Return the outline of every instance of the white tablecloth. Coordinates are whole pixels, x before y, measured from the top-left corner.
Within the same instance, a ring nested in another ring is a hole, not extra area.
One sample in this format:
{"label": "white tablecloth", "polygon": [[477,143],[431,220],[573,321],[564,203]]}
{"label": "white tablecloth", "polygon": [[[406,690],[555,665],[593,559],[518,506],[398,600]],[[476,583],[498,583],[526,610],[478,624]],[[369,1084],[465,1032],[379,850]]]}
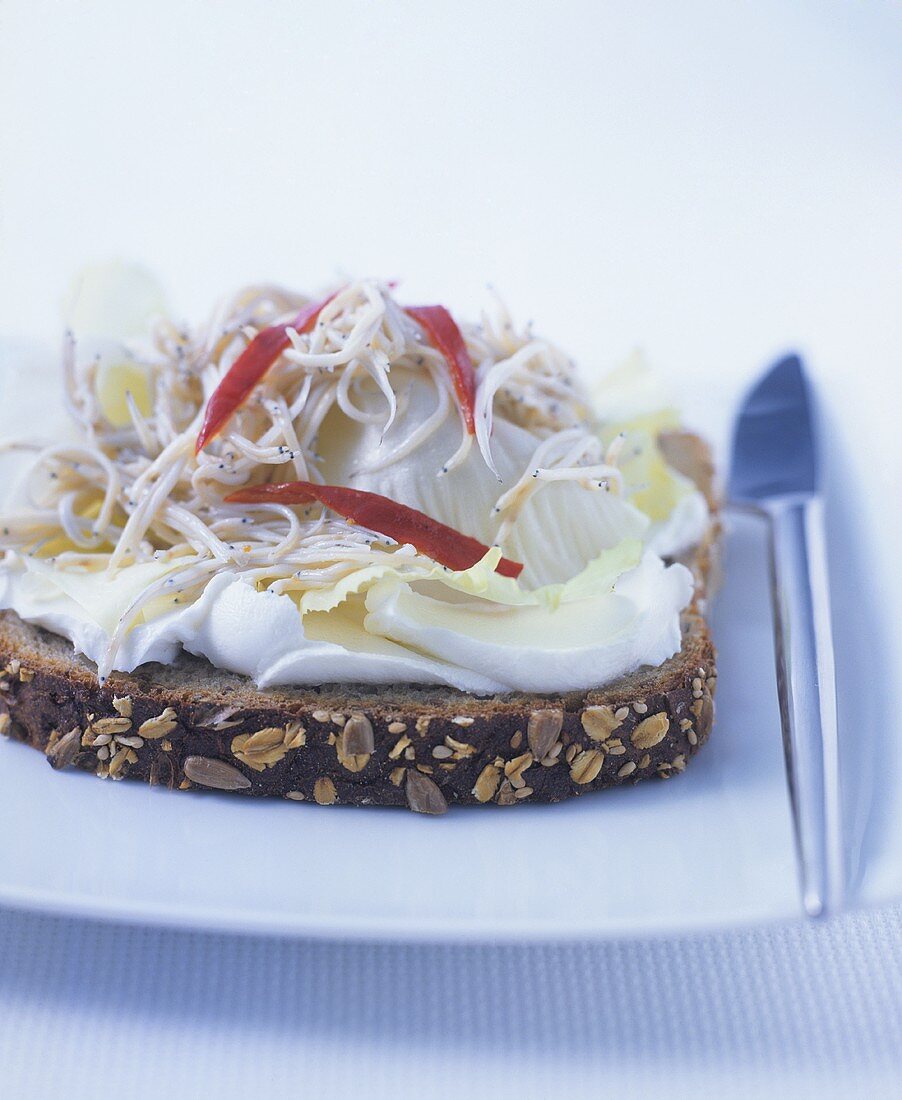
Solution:
{"label": "white tablecloth", "polygon": [[13,911],[0,911],[0,1095],[11,1098],[215,1097],[484,1097],[724,1097],[793,1096],[890,1098],[902,1094],[902,905],[826,922],[677,940],[563,946],[420,946],[308,942],[222,936],[74,921]]}

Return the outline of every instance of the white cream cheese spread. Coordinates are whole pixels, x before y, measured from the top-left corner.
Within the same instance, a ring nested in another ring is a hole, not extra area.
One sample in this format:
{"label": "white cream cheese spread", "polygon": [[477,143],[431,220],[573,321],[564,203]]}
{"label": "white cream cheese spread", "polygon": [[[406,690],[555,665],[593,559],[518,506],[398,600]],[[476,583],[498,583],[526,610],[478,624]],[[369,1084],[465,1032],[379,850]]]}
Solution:
{"label": "white cream cheese spread", "polygon": [[[333,682],[442,684],[473,693],[576,690],[594,682],[603,683],[646,664],[657,666],[680,648],[679,612],[692,595],[691,575],[681,566],[666,568],[658,557],[646,551],[639,564],[593,596],[585,596],[552,610],[543,604],[507,607],[475,598],[450,603],[423,592],[429,583],[407,583],[394,578],[377,581],[357,606],[303,617],[292,597],[259,590],[239,578],[223,574],[214,577],[195,601],[166,611],[136,625],[126,635],[115,666],[127,671],[147,662],[171,663],[181,649],[209,659],[215,666],[249,676],[262,688],[278,685],[313,685]],[[16,559],[0,574],[0,606],[13,608],[23,618],[71,639],[77,651],[100,662],[130,592],[109,585],[101,573],[61,583],[60,571],[33,560]],[[147,576],[133,578],[142,585]]]}
{"label": "white cream cheese spread", "polygon": [[[528,333],[515,335],[506,315],[461,329],[475,370],[476,437],[466,431],[443,358],[398,306],[387,285],[363,281],[341,289],[311,334],[291,332],[291,343],[217,441],[195,457],[192,447],[210,394],[258,331],[295,314],[302,301],[274,288],[252,288],[225,304],[208,327],[193,336],[160,319],[150,333],[95,332],[82,301],[75,341],[67,346],[66,388],[79,430],[72,442],[50,444],[36,453],[23,493],[2,518],[6,559],[0,571],[0,606],[69,639],[105,673],[172,661],[182,649],[265,686],[345,682],[442,684],[473,693],[578,690],[607,683],[644,665],[659,665],[680,648],[680,613],[692,597],[691,573],[664,560],[698,543],[710,519],[704,499],[691,482],[668,467],[655,442],[658,429],[675,426],[671,414],[648,407],[648,373],[634,371],[645,407],[636,415],[606,416],[603,387],[594,410],[565,356]],[[493,548],[469,568],[454,571],[383,531],[370,531],[322,508],[228,504],[224,496],[243,485],[299,479],[387,496]],[[140,329],[155,298],[142,276],[137,307],[120,310]],[[517,581],[495,571],[501,555],[524,566]],[[127,291],[99,292],[94,281],[86,300],[126,301]],[[615,404],[623,405],[624,377],[620,376]]]}

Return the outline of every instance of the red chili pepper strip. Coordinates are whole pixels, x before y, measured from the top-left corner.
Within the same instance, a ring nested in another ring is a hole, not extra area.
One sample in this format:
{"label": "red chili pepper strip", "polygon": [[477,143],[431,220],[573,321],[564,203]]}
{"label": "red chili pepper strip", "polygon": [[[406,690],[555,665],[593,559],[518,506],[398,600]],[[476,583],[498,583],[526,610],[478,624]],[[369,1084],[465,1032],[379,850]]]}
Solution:
{"label": "red chili pepper strip", "polygon": [[440,305],[406,307],[405,312],[421,325],[428,337],[429,341],[444,357],[450,369],[453,383],[463,412],[466,425],[470,434],[475,434],[475,410],[476,378],[474,366],[466,347],[461,331],[448,310]]}
{"label": "red chili pepper strip", "polygon": [[312,330],[323,308],[334,298],[334,294],[319,302],[307,304],[289,324],[273,326],[260,330],[233,364],[208,401],[202,427],[196,441],[195,454],[200,453],[207,443],[217,436],[234,413],[246,400],[281,354],[291,343],[287,331],[290,327],[299,333],[306,333]]}
{"label": "red chili pepper strip", "polygon": [[[251,486],[237,491],[225,498],[227,503],[278,503],[290,505],[300,505],[319,502],[346,519],[391,538],[400,543],[410,543],[427,556],[455,571],[465,570],[480,561],[489,550],[484,544],[418,511],[378,494],[344,487],[317,485],[303,480],[288,483]],[[524,568],[522,564],[502,557],[496,567],[496,573],[516,579]]]}

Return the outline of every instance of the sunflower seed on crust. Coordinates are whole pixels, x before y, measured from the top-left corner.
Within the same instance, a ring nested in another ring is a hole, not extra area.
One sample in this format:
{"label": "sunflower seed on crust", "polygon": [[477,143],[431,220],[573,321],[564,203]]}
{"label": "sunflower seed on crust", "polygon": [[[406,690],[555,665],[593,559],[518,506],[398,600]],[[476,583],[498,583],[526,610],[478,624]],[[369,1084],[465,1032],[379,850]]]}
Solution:
{"label": "sunflower seed on crust", "polygon": [[46,753],[48,761],[55,770],[62,770],[72,765],[81,747],[81,729],[75,727],[66,734],[55,741],[52,746],[48,748]]}
{"label": "sunflower seed on crust", "polygon": [[447,810],[448,806],[444,796],[435,782],[417,770],[410,769],[407,774],[406,787],[406,792],[409,808],[415,812],[436,815],[444,814]]}
{"label": "sunflower seed on crust", "polygon": [[369,719],[363,713],[354,713],[346,721],[342,736],[342,748],[345,755],[356,755],[371,754],[375,747],[373,727]]}
{"label": "sunflower seed on crust", "polygon": [[175,772],[171,760],[164,757],[156,757],[151,764],[149,775],[149,783],[152,785],[164,785],[171,789],[175,784]]}
{"label": "sunflower seed on crust", "polygon": [[246,789],[251,786],[251,782],[239,769],[224,761],[216,758],[194,755],[186,758],[183,763],[184,774],[190,781],[209,788],[231,791]]}
{"label": "sunflower seed on crust", "polygon": [[534,710],[530,715],[527,727],[527,741],[535,759],[543,759],[548,753],[560,734],[563,724],[563,711],[550,709]]}

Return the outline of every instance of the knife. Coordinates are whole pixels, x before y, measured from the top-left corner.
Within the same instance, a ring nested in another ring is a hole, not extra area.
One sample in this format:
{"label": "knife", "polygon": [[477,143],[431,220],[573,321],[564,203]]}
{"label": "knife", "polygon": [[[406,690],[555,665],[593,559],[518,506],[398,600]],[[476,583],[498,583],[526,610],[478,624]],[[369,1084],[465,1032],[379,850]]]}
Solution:
{"label": "knife", "polygon": [[777,682],[786,766],[803,907],[811,917],[840,909],[843,902],[842,843],[840,813],[836,706],[823,502],[818,474],[817,448],[810,389],[799,358],[793,354],[776,363],[750,391],[740,410],[734,433],[729,489],[730,502],[765,515],[769,523],[769,550],[774,622]]}

